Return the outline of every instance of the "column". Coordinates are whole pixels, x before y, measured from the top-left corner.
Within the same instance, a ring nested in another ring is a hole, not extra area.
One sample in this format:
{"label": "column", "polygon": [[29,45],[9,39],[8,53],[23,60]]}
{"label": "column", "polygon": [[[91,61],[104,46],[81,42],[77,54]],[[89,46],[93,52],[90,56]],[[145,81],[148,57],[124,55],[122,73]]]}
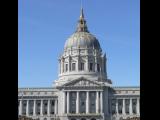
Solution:
{"label": "column", "polygon": [[20,100],[19,107],[19,115],[22,115],[22,100]]}
{"label": "column", "polygon": [[79,59],[79,55],[77,61],[77,62],[76,66],[77,64],[76,69],[76,71],[79,71],[79,64],[80,60]]}
{"label": "column", "polygon": [[[97,59],[95,54],[95,72],[99,71],[97,69]],[[96,50],[95,51],[96,53]]]}
{"label": "column", "polygon": [[84,70],[88,71],[88,65],[89,67],[88,62],[88,57],[87,55],[86,62],[86,67],[85,65],[86,69]]}
{"label": "column", "polygon": [[112,114],[112,99],[109,99],[109,113]]}
{"label": "column", "polygon": [[89,113],[89,91],[87,91],[86,94],[86,113]]}
{"label": "column", "polygon": [[101,99],[100,104],[101,105],[100,108],[101,108],[100,112],[103,113],[103,91],[101,91],[100,94],[100,101]]}
{"label": "column", "polygon": [[77,91],[77,95],[76,104],[76,113],[79,113],[79,91]]}
{"label": "column", "polygon": [[26,107],[26,116],[29,116],[29,100],[27,100]]}
{"label": "column", "polygon": [[64,58],[62,58],[62,74],[65,70],[64,69]]}
{"label": "column", "polygon": [[140,112],[139,106],[140,106],[139,102],[139,98],[137,98],[137,108],[136,106],[137,110],[137,114],[141,114],[140,113],[139,110]]}
{"label": "column", "polygon": [[72,71],[71,70],[71,57],[69,56],[68,68],[68,72]]}
{"label": "column", "polygon": [[58,109],[57,105],[58,107],[58,102],[57,104],[58,100],[55,100],[55,114],[57,114],[57,107]]}
{"label": "column", "polygon": [[44,116],[43,115],[43,100],[41,100],[41,104],[40,111],[40,115]]}
{"label": "column", "polygon": [[61,67],[61,75],[63,72],[63,64],[62,59],[60,59]]}
{"label": "column", "polygon": [[125,99],[123,99],[123,102],[122,113],[124,116],[126,114],[125,109]]}
{"label": "column", "polygon": [[33,107],[33,116],[36,116],[36,100],[34,100]]}
{"label": "column", "polygon": [[63,104],[63,111],[64,109],[63,113],[66,113],[66,92],[64,90],[63,97],[64,98],[63,101],[64,99]]}
{"label": "column", "polygon": [[116,99],[116,114],[118,115],[119,114],[118,109],[118,99]]}
{"label": "column", "polygon": [[47,113],[49,117],[50,115],[50,98],[48,101],[48,105],[47,108],[48,106]]}
{"label": "column", "polygon": [[130,99],[129,109],[129,113],[132,114],[132,99]]}
{"label": "column", "polygon": [[69,92],[67,92],[67,113],[69,113],[69,106],[70,108],[69,103]]}
{"label": "column", "polygon": [[99,113],[99,91],[97,91],[96,94],[96,113]]}

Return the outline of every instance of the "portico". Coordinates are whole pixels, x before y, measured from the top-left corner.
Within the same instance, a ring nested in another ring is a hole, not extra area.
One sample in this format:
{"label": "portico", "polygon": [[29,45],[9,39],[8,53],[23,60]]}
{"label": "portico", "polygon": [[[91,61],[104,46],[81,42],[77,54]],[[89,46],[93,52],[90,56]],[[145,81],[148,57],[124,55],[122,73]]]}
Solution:
{"label": "portico", "polygon": [[[65,94],[68,96],[64,97],[64,103],[67,103],[66,108],[64,104],[63,108],[65,112],[63,113],[68,114],[72,114],[70,113],[74,114],[73,113],[75,114],[84,113],[80,110],[84,108],[80,108],[84,106],[86,115],[87,114],[94,113],[92,112],[91,113],[90,106],[91,108],[90,104],[91,106],[90,102],[95,101],[96,105],[95,103],[92,108],[96,109],[94,111],[96,112],[93,112],[98,114],[99,113],[103,113],[103,91],[101,90],[97,91],[89,90],[85,90],[87,91],[81,90],[83,91],[79,90],[75,91],[71,90],[72,91],[64,91],[64,95]],[[75,106],[76,110],[75,112],[71,112],[71,104],[69,104],[73,101],[70,101],[72,96],[71,95],[72,92],[76,93],[76,97],[75,104],[76,102]],[[83,97],[83,93],[86,93],[84,94],[85,98],[84,97],[85,101],[84,101],[85,103],[83,104],[83,102],[81,102],[82,104],[80,104],[81,99]],[[95,94],[95,99],[90,100],[92,99],[90,99],[91,95],[92,94],[90,93]]]}

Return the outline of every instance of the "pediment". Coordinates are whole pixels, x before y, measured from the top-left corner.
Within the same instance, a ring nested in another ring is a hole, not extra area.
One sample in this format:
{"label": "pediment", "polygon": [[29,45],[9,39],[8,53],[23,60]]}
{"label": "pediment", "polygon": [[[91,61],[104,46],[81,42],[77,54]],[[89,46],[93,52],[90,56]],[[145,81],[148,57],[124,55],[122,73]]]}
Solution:
{"label": "pediment", "polygon": [[95,81],[90,80],[83,77],[76,79],[69,82],[63,85],[63,86],[67,87],[72,86],[70,87],[77,86],[75,87],[86,86],[101,86],[101,84]]}

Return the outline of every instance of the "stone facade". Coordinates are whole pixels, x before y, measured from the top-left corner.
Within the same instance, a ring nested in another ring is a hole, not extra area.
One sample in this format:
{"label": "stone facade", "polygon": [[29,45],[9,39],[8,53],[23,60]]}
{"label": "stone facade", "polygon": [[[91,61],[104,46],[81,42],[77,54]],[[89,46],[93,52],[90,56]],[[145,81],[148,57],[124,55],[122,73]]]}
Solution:
{"label": "stone facade", "polygon": [[33,119],[48,120],[118,120],[137,117],[140,117],[140,91],[139,87],[113,87],[112,82],[107,76],[106,62],[107,62],[106,54],[103,53],[97,38],[89,32],[87,26],[86,22],[84,18],[83,9],[82,9],[76,32],[66,41],[63,54],[60,55],[59,60],[59,71],[58,80],[55,80],[52,88],[19,88],[18,93],[18,110],[19,115],[23,115],[29,117]]}

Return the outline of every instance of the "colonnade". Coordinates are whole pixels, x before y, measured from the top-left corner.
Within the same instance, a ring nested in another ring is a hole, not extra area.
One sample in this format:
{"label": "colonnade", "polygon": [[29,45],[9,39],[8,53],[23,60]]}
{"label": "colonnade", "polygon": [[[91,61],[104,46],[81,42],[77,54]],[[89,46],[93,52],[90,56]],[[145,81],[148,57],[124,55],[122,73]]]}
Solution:
{"label": "colonnade", "polygon": [[[96,113],[103,113],[103,91],[95,91],[96,95],[96,106],[95,104],[96,108]],[[64,91],[63,96],[64,94],[63,98],[64,98],[63,104],[64,102],[63,107],[63,113],[68,113],[66,114],[70,113],[70,92],[72,91]],[[86,102],[85,100],[86,104],[86,108],[85,106],[86,110],[85,109],[87,115],[88,114],[90,113],[90,106],[89,101],[90,103],[90,98],[89,96],[91,91],[85,91],[86,95]],[[76,93],[76,112],[77,114],[80,113],[80,92],[82,91],[75,91]]]}
{"label": "colonnade", "polygon": [[[42,100],[32,99],[34,100],[30,99],[19,99],[19,109],[18,107],[19,111],[18,114],[21,115],[26,114],[24,115],[29,116],[35,116],[39,115],[44,116],[42,115],[47,115],[49,116],[53,114],[52,112],[51,114],[51,101],[54,101],[54,107],[53,105],[54,109],[54,114],[59,114],[57,113],[58,107],[58,100],[46,99],[48,100],[44,99],[46,100],[40,99]],[[47,114],[44,113],[44,101],[47,101]],[[37,113],[37,106],[38,108],[37,104],[37,101],[40,101],[40,114]],[[33,105],[31,107],[29,104],[30,101],[33,101]],[[33,109],[33,114],[28,114],[30,113],[30,109]],[[24,107],[23,102],[26,101],[26,105]],[[24,112],[23,110],[25,109],[25,114]]]}
{"label": "colonnade", "polygon": [[[125,102],[126,99],[125,98],[121,98],[122,100],[122,114],[125,115],[126,113],[126,100]],[[132,115],[133,113],[133,101],[132,103],[133,98],[131,98],[129,98],[129,114]],[[139,105],[140,107],[140,102],[139,98],[135,98],[133,99],[136,99],[136,114],[140,114],[140,108]],[[116,107],[115,110],[116,114],[120,114],[118,108],[119,105],[118,102],[119,99],[116,99],[116,104],[115,102]],[[127,97],[127,99],[128,99],[128,98]]]}

